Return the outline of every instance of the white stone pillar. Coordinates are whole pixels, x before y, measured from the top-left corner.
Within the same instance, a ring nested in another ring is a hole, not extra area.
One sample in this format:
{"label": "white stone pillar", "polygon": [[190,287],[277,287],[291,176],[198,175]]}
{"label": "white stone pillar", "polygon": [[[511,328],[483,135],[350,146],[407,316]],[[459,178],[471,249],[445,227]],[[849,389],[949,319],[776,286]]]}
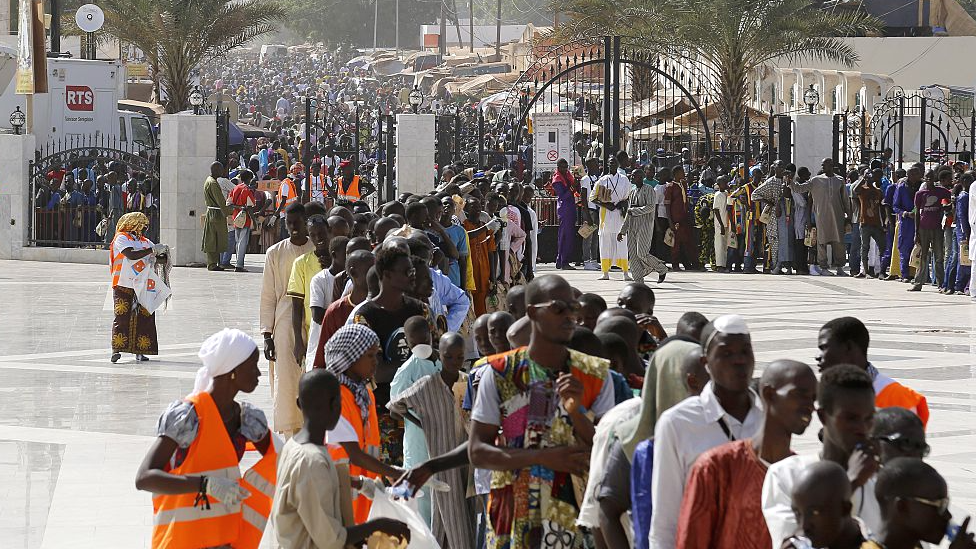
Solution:
{"label": "white stone pillar", "polygon": [[0,186],[0,259],[22,259],[22,251],[28,241],[28,223],[31,215],[29,199],[30,188],[29,183],[29,162],[33,157],[35,149],[35,136],[31,134],[16,135],[12,134],[0,134],[0,165],[5,166],[4,173],[6,184]]}
{"label": "white stone pillar", "polygon": [[794,150],[793,161],[797,167],[807,167],[814,175],[820,169],[823,159],[832,157],[833,121],[833,116],[829,114],[793,114],[792,119],[794,124],[793,129]]}
{"label": "white stone pillar", "polygon": [[396,159],[396,178],[398,195],[402,193],[425,194],[434,188],[435,124],[435,114],[398,114],[396,129],[397,146]]}
{"label": "white stone pillar", "polygon": [[201,249],[203,231],[201,221],[206,212],[203,185],[210,172],[210,166],[216,157],[216,121],[214,115],[194,115],[190,113],[162,115],[160,130],[161,135],[160,188],[160,242],[170,246],[174,265],[182,266],[204,264],[207,258]]}

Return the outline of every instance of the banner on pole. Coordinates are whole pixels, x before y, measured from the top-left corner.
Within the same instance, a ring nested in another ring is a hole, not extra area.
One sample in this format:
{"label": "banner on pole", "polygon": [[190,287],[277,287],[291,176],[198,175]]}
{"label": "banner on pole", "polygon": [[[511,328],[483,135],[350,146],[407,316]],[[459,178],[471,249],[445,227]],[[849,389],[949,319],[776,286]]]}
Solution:
{"label": "banner on pole", "polygon": [[30,0],[19,0],[18,5],[18,52],[16,85],[15,94],[32,95],[34,91],[34,65],[32,35],[33,19],[32,15],[34,2]]}

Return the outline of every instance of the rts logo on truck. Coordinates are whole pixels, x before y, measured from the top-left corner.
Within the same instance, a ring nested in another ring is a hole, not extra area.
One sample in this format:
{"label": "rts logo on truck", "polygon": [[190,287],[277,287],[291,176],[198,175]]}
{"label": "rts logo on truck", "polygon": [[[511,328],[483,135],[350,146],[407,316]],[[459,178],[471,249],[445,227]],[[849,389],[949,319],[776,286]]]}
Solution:
{"label": "rts logo on truck", "polygon": [[68,85],[66,89],[65,99],[67,108],[72,111],[94,111],[94,94],[90,87],[84,86],[72,86]]}

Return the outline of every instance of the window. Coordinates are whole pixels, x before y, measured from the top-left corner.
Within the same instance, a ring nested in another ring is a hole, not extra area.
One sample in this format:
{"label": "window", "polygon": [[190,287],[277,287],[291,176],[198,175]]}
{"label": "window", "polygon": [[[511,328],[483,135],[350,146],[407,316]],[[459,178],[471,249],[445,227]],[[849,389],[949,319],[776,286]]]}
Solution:
{"label": "window", "polygon": [[794,85],[795,86],[791,86],[790,90],[789,99],[789,106],[791,109],[796,107],[796,86]]}
{"label": "window", "polygon": [[126,123],[124,117],[120,116],[119,118],[120,126],[120,130],[119,137],[121,142],[128,142],[127,133]]}
{"label": "window", "polygon": [[155,147],[154,136],[148,120],[144,118],[139,117],[131,119],[132,129],[132,139],[135,144],[138,144],[151,149]]}
{"label": "window", "polygon": [[837,89],[833,88],[831,92],[831,108],[835,113],[838,109],[837,108],[838,102]]}

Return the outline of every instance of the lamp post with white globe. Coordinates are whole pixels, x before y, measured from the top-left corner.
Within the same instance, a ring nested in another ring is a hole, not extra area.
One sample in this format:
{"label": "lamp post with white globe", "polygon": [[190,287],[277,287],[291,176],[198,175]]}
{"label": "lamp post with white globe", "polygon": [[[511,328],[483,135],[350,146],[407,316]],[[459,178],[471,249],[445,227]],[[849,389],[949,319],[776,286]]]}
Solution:
{"label": "lamp post with white globe", "polygon": [[414,114],[417,114],[420,107],[423,104],[424,98],[423,92],[419,88],[418,86],[414,86],[413,90],[409,93],[408,100]]}
{"label": "lamp post with white globe", "polygon": [[16,135],[21,135],[21,129],[26,123],[26,114],[17,106],[14,111],[10,116],[9,121]]}
{"label": "lamp post with white globe", "polygon": [[803,97],[803,102],[807,105],[810,114],[814,114],[815,108],[820,102],[820,96],[819,92],[815,89],[813,84],[810,84],[809,88],[804,92]]}
{"label": "lamp post with white globe", "polygon": [[188,100],[190,104],[193,108],[195,116],[201,114],[201,107],[205,101],[203,93],[196,86],[189,95]]}

